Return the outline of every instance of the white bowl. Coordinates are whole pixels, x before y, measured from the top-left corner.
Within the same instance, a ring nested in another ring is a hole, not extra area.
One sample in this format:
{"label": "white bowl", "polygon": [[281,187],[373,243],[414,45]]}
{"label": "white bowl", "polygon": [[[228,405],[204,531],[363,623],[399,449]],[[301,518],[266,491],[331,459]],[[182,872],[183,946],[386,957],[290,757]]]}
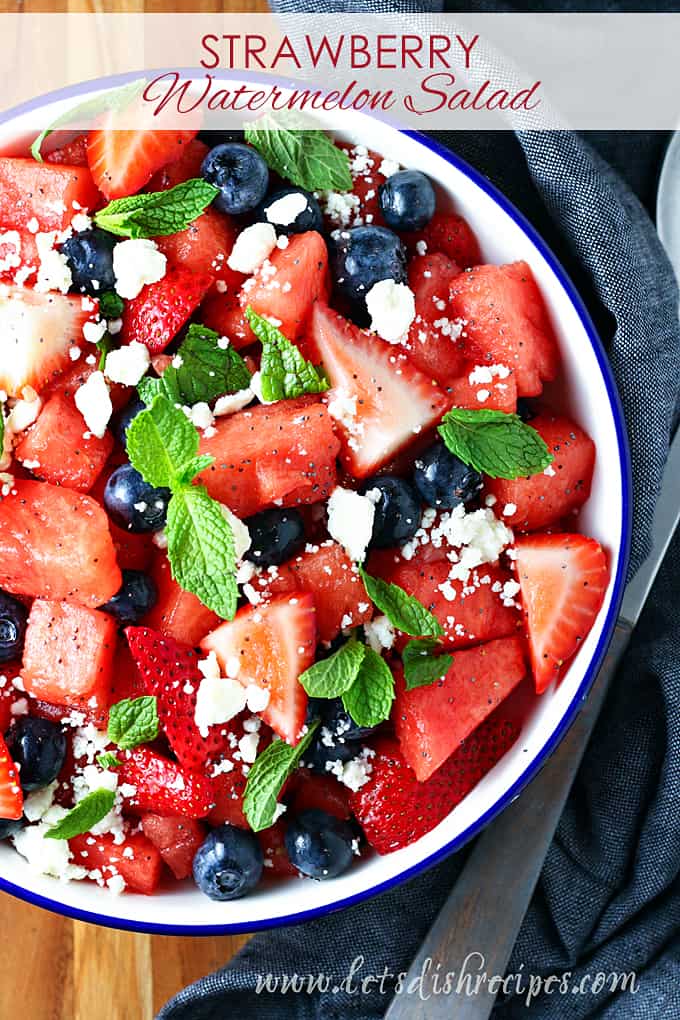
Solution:
{"label": "white bowl", "polygon": [[[35,873],[10,845],[0,843],[0,888],[28,901],[79,919],[136,931],[196,935],[251,931],[305,920],[364,899],[406,880],[459,848],[514,799],[554,749],[581,706],[603,658],[615,622],[625,580],[630,530],[631,481],[624,421],[615,384],[602,347],[583,304],[560,264],[531,226],[502,194],[465,162],[427,138],[358,113],[347,115],[343,136],[426,173],[437,184],[442,200],[468,219],[481,244],[484,259],[495,264],[525,259],[531,266],[550,311],[562,351],[564,386],[560,386],[559,401],[589,433],[597,445],[597,460],[591,496],[580,516],[579,529],[602,542],[610,558],[611,579],[600,614],[560,685],[538,698],[515,745],[443,822],[416,843],[387,856],[369,855],[339,878],[323,883],[293,879],[267,883],[245,899],[224,903],[210,901],[189,881],[150,897],[127,893],[119,897],[88,882],[63,883]],[[10,112],[0,122],[0,150],[7,152],[33,136],[37,110],[43,127],[89,94],[139,76],[127,75],[55,93]]]}

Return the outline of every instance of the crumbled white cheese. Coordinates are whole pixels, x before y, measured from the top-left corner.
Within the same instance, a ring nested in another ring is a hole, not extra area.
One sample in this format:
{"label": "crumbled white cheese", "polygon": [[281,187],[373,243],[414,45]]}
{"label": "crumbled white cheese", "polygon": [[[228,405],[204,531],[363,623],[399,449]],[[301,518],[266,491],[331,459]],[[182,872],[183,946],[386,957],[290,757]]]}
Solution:
{"label": "crumbled white cheese", "polygon": [[316,195],[326,216],[335,224],[342,227],[352,225],[360,225],[356,222],[361,203],[359,196],[351,192],[341,193],[333,191],[322,191]]}
{"label": "crumbled white cheese", "polygon": [[270,700],[270,693],[269,689],[260,687],[254,684],[250,684],[246,689],[247,706],[249,710],[254,713],[262,713],[267,707]]}
{"label": "crumbled white cheese", "polygon": [[113,250],[113,268],[116,281],[116,292],[124,299],[131,300],[138,296],[144,286],[158,282],[166,275],[167,260],[154,241],[145,238],[123,240],[117,243]]}
{"label": "crumbled white cheese", "polygon": [[11,838],[15,848],[27,861],[32,870],[38,873],[52,876],[62,881],[85,879],[86,870],[71,863],[73,855],[66,840],[49,839],[45,837],[48,831],[68,813],[66,809],[55,805],[50,808],[40,822],[27,826],[13,834]]}
{"label": "crumbled white cheese", "polygon": [[72,284],[72,274],[66,257],[54,247],[57,236],[56,232],[36,233],[36,245],[39,258],[39,263],[37,279],[34,286],[35,290],[43,293],[55,290],[65,294],[69,291]]}
{"label": "crumbled white cheese", "polygon": [[5,427],[9,430],[10,434],[15,434],[23,431],[32,425],[36,421],[42,407],[42,400],[39,396],[35,396],[33,400],[18,399],[14,404],[5,422]]}
{"label": "crumbled white cheese", "polygon": [[392,278],[376,282],[366,294],[366,305],[371,318],[371,328],[383,339],[392,344],[400,343],[404,340],[415,317],[415,298],[412,290],[405,283],[396,283]]}
{"label": "crumbled white cheese", "polygon": [[24,801],[24,814],[29,822],[40,821],[51,807],[53,803],[54,795],[59,782],[55,779],[52,783],[45,787],[29,794]]}
{"label": "crumbled white cheese", "polygon": [[101,371],[96,371],[89,376],[85,383],[76,390],[74,398],[76,406],[82,415],[88,429],[91,433],[99,438],[103,437],[113,411],[109,390],[104,375]]}
{"label": "crumbled white cheese", "polygon": [[375,506],[372,500],[353,491],[338,486],[333,491],[327,504],[328,518],[328,533],[344,547],[350,559],[356,562],[363,562],[372,534],[375,512]]}
{"label": "crumbled white cheese", "polygon": [[367,642],[372,649],[379,653],[384,649],[392,649],[395,639],[395,628],[385,614],[376,617],[371,621],[364,623],[364,630]]}
{"label": "crumbled white cheese", "polygon": [[246,552],[250,549],[251,543],[251,537],[247,526],[237,517],[232,512],[229,508],[222,504],[220,505],[224,516],[231,528],[234,540],[235,556],[236,561],[241,560]]}
{"label": "crumbled white cheese", "polygon": [[204,401],[200,401],[188,409],[189,413],[188,416],[196,428],[203,430],[210,428],[214,421],[213,414],[208,403]]}
{"label": "crumbled white cheese", "polygon": [[106,358],[104,373],[111,381],[134,387],[147,372],[150,364],[150,356],[148,348],[143,344],[133,341],[127,345],[109,353]]}
{"label": "crumbled white cheese", "polygon": [[221,396],[217,400],[215,404],[213,414],[218,417],[232,414],[241,410],[249,404],[254,398],[255,394],[251,388],[247,387],[234,393]]}
{"label": "crumbled white cheese", "polygon": [[84,323],[82,330],[83,336],[87,342],[95,345],[100,342],[106,332],[106,322],[102,320],[95,321],[89,320]]}
{"label": "crumbled white cheese", "polygon": [[258,222],[245,228],[237,237],[227,263],[232,270],[248,275],[254,273],[266,260],[276,246],[277,237],[275,229],[270,223]]}
{"label": "crumbled white cheese", "polygon": [[268,222],[282,226],[287,226],[292,225],[300,214],[304,212],[307,207],[307,197],[301,192],[291,192],[275,201],[265,208],[265,215]]}
{"label": "crumbled white cheese", "polygon": [[378,172],[387,178],[398,172],[400,169],[400,165],[398,162],[391,159],[383,159],[378,169]]}
{"label": "crumbled white cheese", "polygon": [[257,750],[259,742],[259,735],[256,731],[252,733],[247,733],[239,739],[238,748],[242,761],[249,763],[253,763],[257,757]]}
{"label": "crumbled white cheese", "polygon": [[206,659],[200,661],[196,664],[203,675],[197,693],[194,720],[202,737],[207,738],[210,726],[228,722],[245,709],[247,700],[245,688],[236,680],[229,677],[222,677],[215,653],[211,652]]}
{"label": "crumbled white cheese", "polygon": [[375,751],[365,747],[358,756],[345,763],[340,760],[326,761],[326,770],[332,773],[341,783],[354,792],[358,791],[369,779],[372,772],[372,765],[370,759],[375,756]]}

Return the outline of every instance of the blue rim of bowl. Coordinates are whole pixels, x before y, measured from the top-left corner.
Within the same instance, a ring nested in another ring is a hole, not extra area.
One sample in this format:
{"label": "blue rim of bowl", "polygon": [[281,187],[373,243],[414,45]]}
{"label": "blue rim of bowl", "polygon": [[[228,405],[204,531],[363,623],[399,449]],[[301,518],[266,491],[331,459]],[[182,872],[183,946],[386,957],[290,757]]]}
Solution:
{"label": "blue rim of bowl", "polygon": [[[611,601],[595,651],[579,686],[557,726],[541,750],[512,785],[488,810],[451,841],[399,874],[352,895],[325,905],[285,916],[242,923],[199,925],[177,925],[132,920],[80,909],[31,891],[0,876],[0,890],[34,905],[77,920],[122,930],[161,935],[210,936],[257,932],[309,921],[360,903],[392,889],[415,877],[462,848],[512,802],[541,769],[560,742],[580,711],[606,654],[617,620],[624,590],[630,553],[632,522],[632,472],[624,414],[615,380],[603,345],[585,305],[570,278],[555,255],[528,220],[500,190],[459,156],[431,138],[417,131],[395,128],[448,162],[491,198],[522,231],[550,267],[574,307],[594,352],[601,372],[615,425],[622,485],[621,542]],[[4,124],[32,110],[100,88],[113,87],[135,80],[149,71],[138,71],[98,79],[49,93],[13,108],[0,116],[0,124]],[[154,69],[159,75],[165,69]],[[179,69],[182,74],[192,69]],[[254,80],[261,76],[249,74]]]}

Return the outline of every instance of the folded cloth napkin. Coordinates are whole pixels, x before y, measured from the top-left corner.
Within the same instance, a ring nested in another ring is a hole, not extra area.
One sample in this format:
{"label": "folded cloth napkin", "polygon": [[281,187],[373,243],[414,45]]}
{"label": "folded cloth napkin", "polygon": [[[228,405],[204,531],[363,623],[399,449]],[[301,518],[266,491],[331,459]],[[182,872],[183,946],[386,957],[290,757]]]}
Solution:
{"label": "folded cloth napkin", "polygon": [[[513,954],[508,972],[543,975],[572,974],[572,985],[585,978],[583,994],[539,994],[527,1009],[524,996],[508,994],[495,1007],[498,1020],[529,1016],[538,1020],[660,1020],[680,1017],[680,618],[680,540],[675,539],[591,741]],[[627,417],[636,492],[631,570],[636,570],[648,551],[651,516],[676,415],[680,380],[680,333],[676,282],[649,215],[666,136],[651,133],[591,134],[587,138],[570,132],[535,132],[519,135],[480,132],[439,134],[438,138],[490,177],[536,225],[562,259],[588,303],[608,349]],[[226,967],[185,989],[160,1011],[159,1020],[221,1020],[230,1015],[261,1020],[339,1020],[351,1015],[361,1020],[381,1018],[391,998],[395,982],[388,979],[360,995],[346,987],[338,993],[255,992],[259,975],[324,974],[340,985],[358,956],[365,958],[357,977],[405,971],[461,868],[464,852],[390,892],[320,920],[257,935]],[[589,990],[588,974],[636,971],[638,993]],[[378,9],[377,0],[362,0],[365,8]]]}

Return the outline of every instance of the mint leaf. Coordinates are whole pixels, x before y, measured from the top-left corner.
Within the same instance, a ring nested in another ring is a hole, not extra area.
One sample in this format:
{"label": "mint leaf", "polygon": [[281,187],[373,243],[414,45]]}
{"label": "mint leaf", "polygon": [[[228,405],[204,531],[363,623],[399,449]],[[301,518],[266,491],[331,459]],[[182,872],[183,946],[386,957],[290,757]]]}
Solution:
{"label": "mint leaf", "polygon": [[426,639],[424,640],[414,640],[407,643],[402,654],[406,690],[410,690],[433,683],[443,677],[451,667],[454,658],[450,653],[436,654],[442,647],[435,641]]}
{"label": "mint leaf", "polygon": [[341,695],[351,687],[358,673],[364,658],[366,646],[353,639],[339,648],[336,652],[327,658],[315,663],[299,676],[299,681],[309,696],[313,697],[331,699]]}
{"label": "mint leaf", "polygon": [[277,799],[286,780],[296,769],[301,758],[313,738],[318,723],[314,723],[296,746],[292,747],[280,739],[275,739],[256,759],[249,771],[243,799],[243,811],[248,822],[253,831],[257,832],[267,828],[273,824],[276,811]]}
{"label": "mint leaf", "polygon": [[393,674],[384,659],[370,647],[366,647],[364,657],[357,675],[352,685],[342,696],[343,706],[358,726],[372,727],[378,725],[389,717],[395,695]]}
{"label": "mint leaf", "polygon": [[174,407],[166,397],[160,395],[155,397],[150,407],[136,416],[127,429],[126,438],[127,451],[130,462],[149,484],[155,487],[173,487],[177,482],[178,476],[197,453],[199,442],[198,433],[183,411]]}
{"label": "mint leaf", "polygon": [[516,415],[495,410],[454,408],[445,415],[438,430],[447,448],[465,464],[492,478],[512,479],[539,473],[552,463],[553,458],[540,434]]}
{"label": "mint leaf", "polygon": [[111,752],[105,752],[98,755],[96,760],[102,769],[118,769],[123,763]]}
{"label": "mint leaf", "polygon": [[47,128],[40,133],[30,147],[31,154],[36,161],[43,162],[41,151],[42,145],[45,140],[52,132],[93,118],[108,110],[118,110],[128,105],[143,89],[147,84],[146,80],[136,80],[117,89],[91,99],[87,100],[59,117]]}
{"label": "mint leaf", "polygon": [[164,389],[160,378],[146,376],[141,379],[137,385],[137,391],[142,401],[150,408],[157,396],[167,396]]}
{"label": "mint leaf", "polygon": [[203,604],[223,618],[231,619],[236,611],[238,592],[235,576],[235,551],[232,530],[219,504],[210,497],[204,487],[188,485],[174,491],[168,510],[166,532],[168,543],[168,554],[174,578],[182,588],[195,594]]}
{"label": "mint leaf", "polygon": [[318,129],[288,129],[270,117],[263,117],[245,128],[245,140],[258,150],[269,167],[293,183],[309,191],[328,190],[343,192],[351,191],[353,185],[348,154],[334,144],[330,137]]}
{"label": "mint leaf", "polygon": [[124,310],[124,303],[122,298],[116,293],[112,291],[103,292],[99,297],[99,312],[101,317],[108,320],[120,318]]}
{"label": "mint leaf", "polygon": [[316,394],[329,390],[329,384],[322,372],[304,358],[297,347],[282,334],[279,329],[248,307],[246,311],[246,316],[253,331],[262,344],[262,354],[260,367],[261,389],[264,400],[269,402],[298,397],[304,394]]}
{"label": "mint leaf", "polygon": [[202,178],[193,178],[165,191],[133,195],[114,200],[94,215],[96,225],[112,234],[132,238],[148,238],[170,235],[186,229],[210,204],[220,191]]}
{"label": "mint leaf", "polygon": [[241,355],[229,345],[225,349],[219,345],[220,338],[217,332],[198,324],[191,324],[185,338],[173,360],[179,367],[172,363],[166,368],[160,380],[160,389],[172,402],[191,405],[204,401],[208,403],[222,395],[236,392],[249,386],[251,375]]}
{"label": "mint leaf", "polygon": [[67,840],[89,831],[111,811],[115,802],[115,792],[102,788],[91,792],[85,797],[57,823],[45,833],[45,838]]}
{"label": "mint leaf", "polygon": [[109,333],[105,332],[100,340],[95,344],[100,354],[100,358],[98,366],[98,371],[103,371],[105,366],[106,358],[109,352],[113,350],[115,346],[113,339]]}
{"label": "mint leaf", "polygon": [[107,734],[110,740],[118,745],[121,749],[130,750],[141,744],[153,741],[158,736],[159,728],[159,722],[157,710],[157,701],[155,696],[142,696],[134,699],[125,699],[115,704],[110,707]]}
{"label": "mint leaf", "polygon": [[443,631],[437,619],[413,596],[397,585],[369,575],[360,566],[360,573],[370,599],[388,618],[394,627],[412,636],[428,636],[437,637],[442,635]]}

